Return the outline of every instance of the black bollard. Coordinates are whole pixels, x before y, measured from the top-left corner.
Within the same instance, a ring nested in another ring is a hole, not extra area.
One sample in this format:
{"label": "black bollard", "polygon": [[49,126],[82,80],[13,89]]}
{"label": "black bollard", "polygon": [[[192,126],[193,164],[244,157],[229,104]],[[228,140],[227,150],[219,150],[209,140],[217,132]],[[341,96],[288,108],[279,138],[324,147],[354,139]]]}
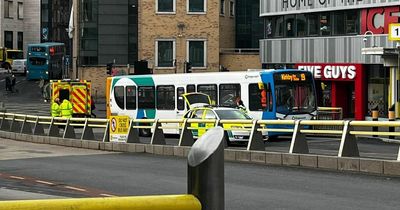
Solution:
{"label": "black bollard", "polygon": [[[395,105],[392,105],[389,109],[388,115],[389,121],[395,121]],[[395,132],[395,127],[391,126],[389,128],[389,132]],[[394,136],[389,136],[389,139],[394,139]]]}
{"label": "black bollard", "polygon": [[[378,107],[377,106],[373,109],[372,110],[372,121],[378,121],[379,115]],[[372,129],[373,132],[378,132],[378,128],[377,126],[373,126]],[[378,135],[373,135],[373,137],[378,137]]]}

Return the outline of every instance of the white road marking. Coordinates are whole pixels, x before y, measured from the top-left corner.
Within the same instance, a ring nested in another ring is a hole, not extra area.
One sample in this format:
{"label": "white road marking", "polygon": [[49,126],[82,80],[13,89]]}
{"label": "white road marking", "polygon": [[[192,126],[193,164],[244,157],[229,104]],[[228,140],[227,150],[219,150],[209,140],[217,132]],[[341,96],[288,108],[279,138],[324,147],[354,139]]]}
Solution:
{"label": "white road marking", "polygon": [[13,179],[24,180],[25,178],[17,176],[11,176],[9,177]]}
{"label": "white road marking", "polygon": [[100,196],[111,197],[116,197],[114,195],[106,194],[100,194]]}
{"label": "white road marking", "polygon": [[54,185],[54,183],[44,181],[40,180],[35,180],[36,182],[49,185]]}
{"label": "white road marking", "polygon": [[78,188],[70,186],[65,186],[65,188],[78,191],[84,192],[88,191],[86,189]]}

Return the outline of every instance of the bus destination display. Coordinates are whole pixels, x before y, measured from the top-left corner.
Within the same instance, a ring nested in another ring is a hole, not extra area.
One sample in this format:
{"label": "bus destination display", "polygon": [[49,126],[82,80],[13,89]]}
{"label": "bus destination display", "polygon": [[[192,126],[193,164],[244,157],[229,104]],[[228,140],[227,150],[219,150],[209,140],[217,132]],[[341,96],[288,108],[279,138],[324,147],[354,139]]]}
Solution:
{"label": "bus destination display", "polygon": [[277,74],[275,75],[275,79],[278,81],[290,81],[294,82],[307,81],[307,75],[304,73],[284,73],[280,74]]}

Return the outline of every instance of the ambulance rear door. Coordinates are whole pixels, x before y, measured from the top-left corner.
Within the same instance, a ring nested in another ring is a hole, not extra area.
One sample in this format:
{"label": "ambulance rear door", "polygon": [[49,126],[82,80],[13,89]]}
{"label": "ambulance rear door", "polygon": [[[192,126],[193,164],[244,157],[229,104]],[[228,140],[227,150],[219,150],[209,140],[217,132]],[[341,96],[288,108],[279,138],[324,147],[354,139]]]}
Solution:
{"label": "ambulance rear door", "polygon": [[85,116],[90,115],[90,104],[89,106],[90,98],[90,94],[87,84],[83,83],[72,83],[71,102],[73,106],[73,114],[76,116]]}

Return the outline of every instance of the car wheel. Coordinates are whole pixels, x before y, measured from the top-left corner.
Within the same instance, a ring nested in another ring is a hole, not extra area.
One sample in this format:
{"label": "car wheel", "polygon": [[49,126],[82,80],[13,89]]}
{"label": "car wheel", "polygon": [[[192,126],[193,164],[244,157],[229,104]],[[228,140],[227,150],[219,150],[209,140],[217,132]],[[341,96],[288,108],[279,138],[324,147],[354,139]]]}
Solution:
{"label": "car wheel", "polygon": [[228,147],[231,146],[232,146],[232,142],[229,140],[229,136],[227,132],[228,131],[224,131],[224,138]]}

